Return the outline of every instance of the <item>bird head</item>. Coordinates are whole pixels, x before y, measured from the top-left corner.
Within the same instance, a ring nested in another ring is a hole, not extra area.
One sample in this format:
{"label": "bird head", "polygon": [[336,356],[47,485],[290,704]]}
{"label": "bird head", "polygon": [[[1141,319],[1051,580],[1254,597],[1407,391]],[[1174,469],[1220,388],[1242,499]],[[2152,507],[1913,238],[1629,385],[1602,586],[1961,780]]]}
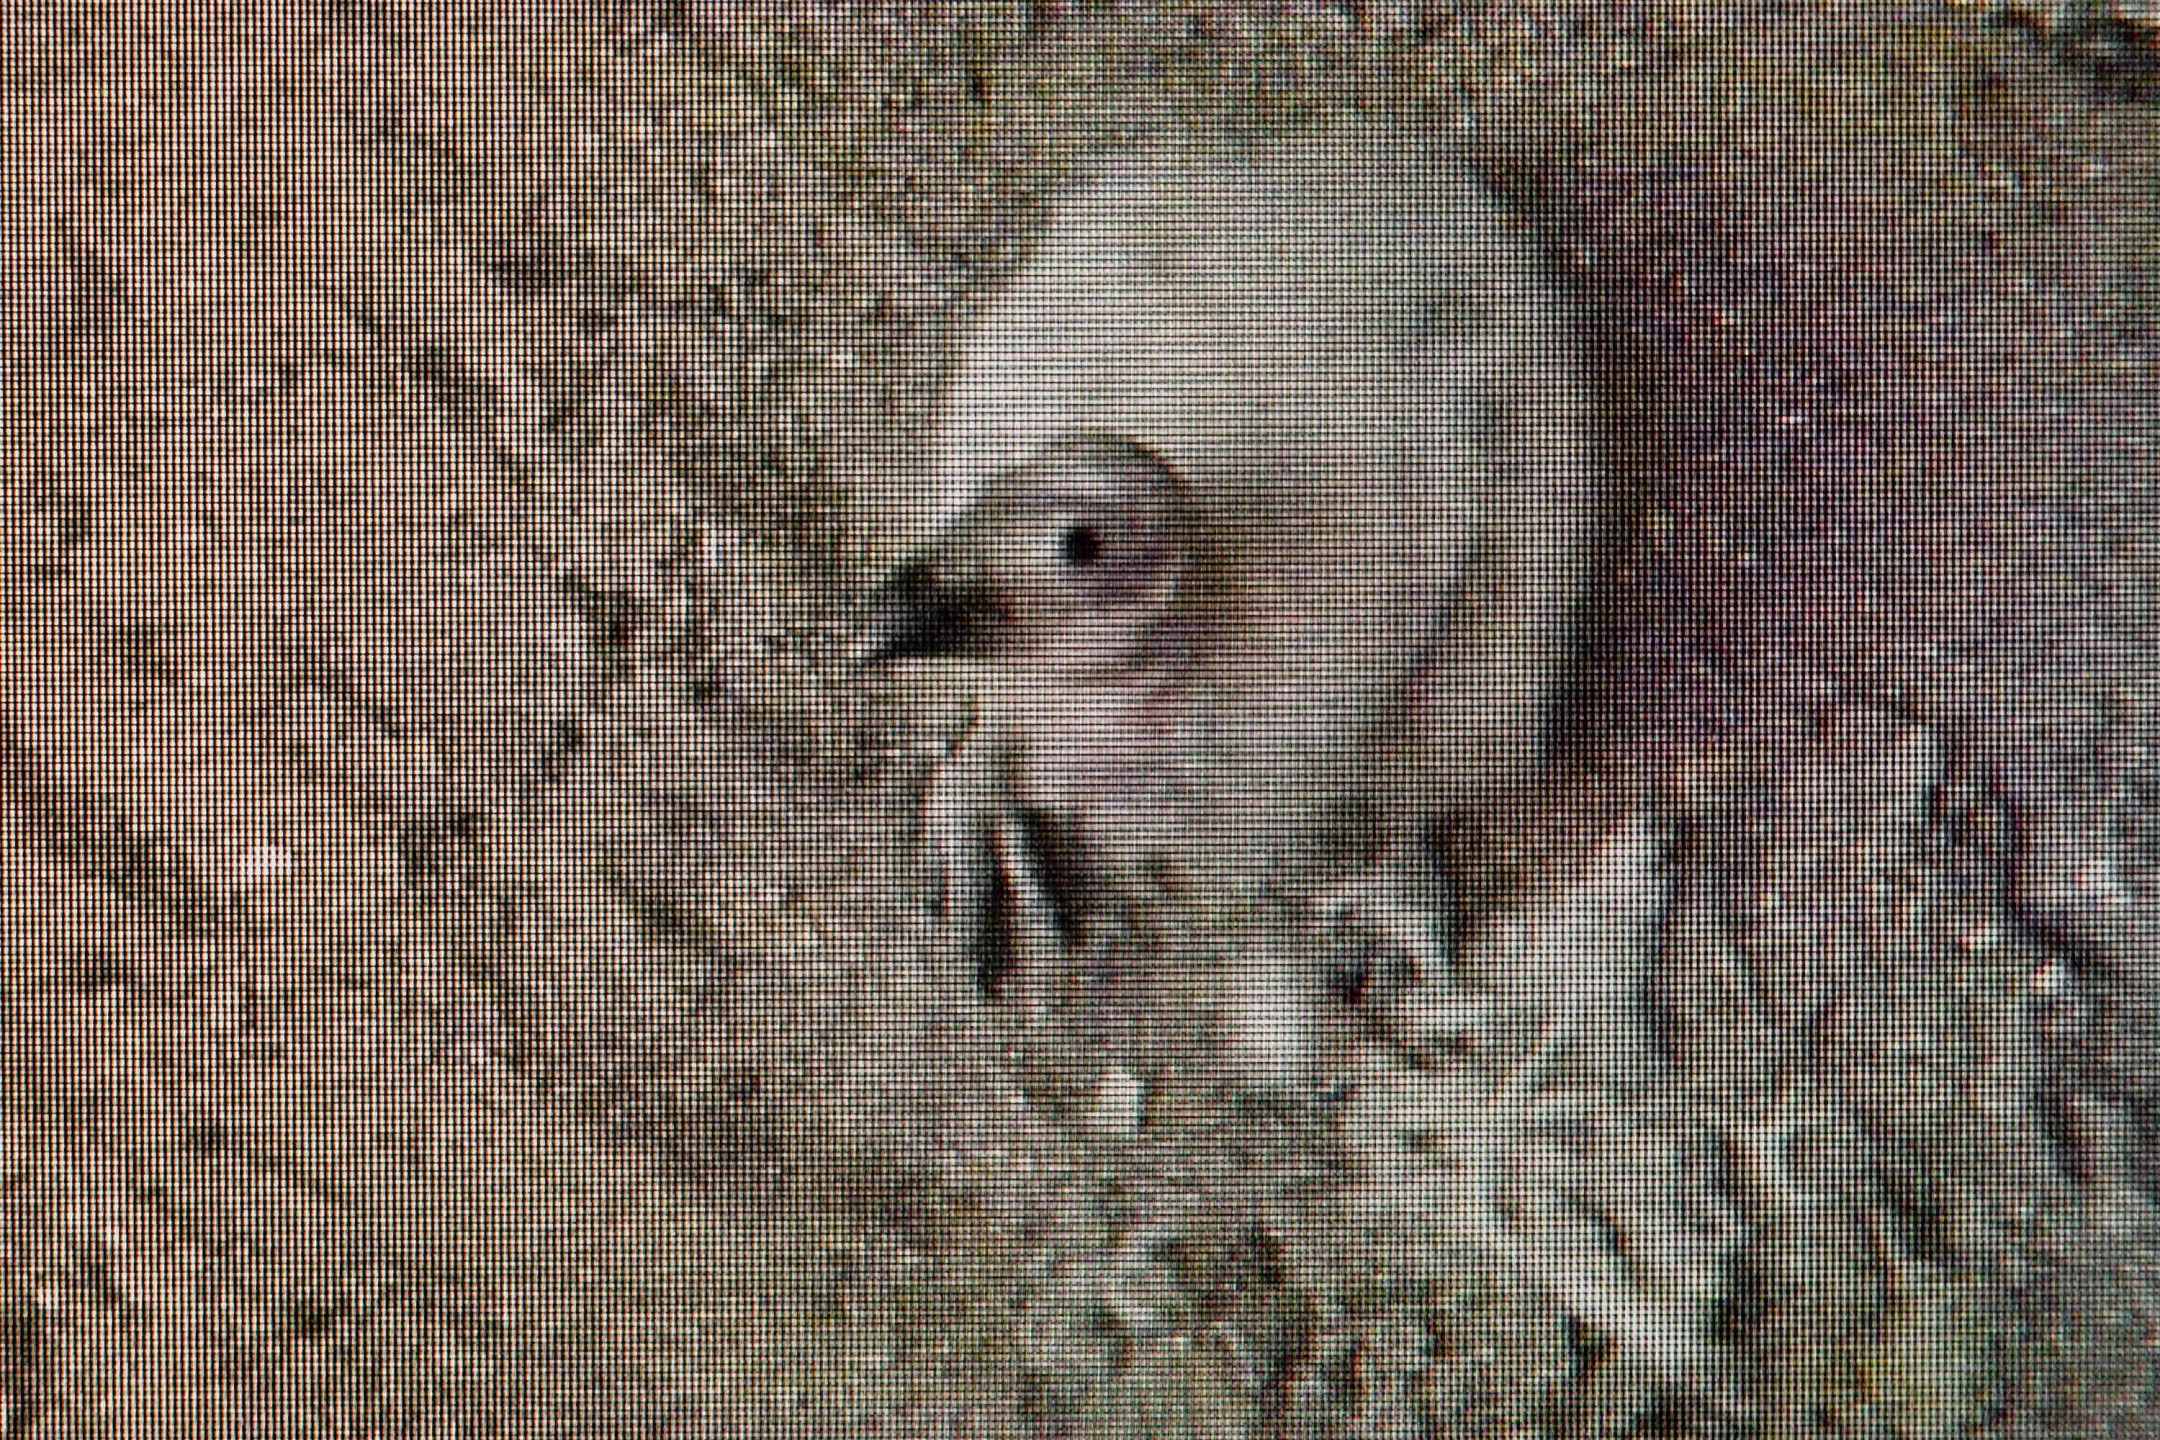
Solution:
{"label": "bird head", "polygon": [[874,592],[858,643],[857,659],[868,666],[911,657],[955,656],[986,660],[1030,674],[1080,681],[1145,665],[1166,638],[1165,626],[1187,566],[1185,504],[1178,475],[1144,446],[1116,437],[1090,434],[1066,437],[989,481],[976,501],[927,547],[902,561]]}

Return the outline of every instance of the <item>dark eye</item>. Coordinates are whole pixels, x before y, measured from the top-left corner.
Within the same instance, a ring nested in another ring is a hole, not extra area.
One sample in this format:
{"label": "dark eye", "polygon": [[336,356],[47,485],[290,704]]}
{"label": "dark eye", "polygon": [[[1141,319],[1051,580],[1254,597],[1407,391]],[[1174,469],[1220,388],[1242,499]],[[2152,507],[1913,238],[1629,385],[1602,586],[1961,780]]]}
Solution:
{"label": "dark eye", "polygon": [[1074,523],[1066,526],[1060,535],[1059,544],[1061,558],[1068,567],[1085,570],[1095,565],[1103,553],[1103,539],[1096,527],[1086,523]]}
{"label": "dark eye", "polygon": [[1134,596],[1154,582],[1164,557],[1164,540],[1146,517],[1097,511],[1055,516],[1040,533],[1037,553],[1041,582],[1069,589],[1090,604],[1117,603]]}
{"label": "dark eye", "polygon": [[995,524],[1000,538],[993,564],[1005,567],[997,582],[1017,604],[1095,612],[1159,599],[1174,577],[1178,493],[1175,478],[1159,460],[1129,443],[1086,437],[1053,445],[1038,458],[999,478]]}

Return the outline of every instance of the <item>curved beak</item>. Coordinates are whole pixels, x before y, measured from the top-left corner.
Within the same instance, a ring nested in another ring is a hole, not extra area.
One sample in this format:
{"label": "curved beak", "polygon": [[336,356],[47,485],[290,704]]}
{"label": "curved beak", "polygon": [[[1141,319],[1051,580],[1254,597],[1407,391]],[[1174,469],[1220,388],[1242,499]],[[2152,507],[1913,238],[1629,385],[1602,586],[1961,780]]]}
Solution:
{"label": "curved beak", "polygon": [[981,605],[976,597],[946,581],[933,557],[927,554],[909,558],[890,572],[871,594],[850,650],[850,660],[860,669],[902,659],[949,655],[962,651],[977,637]]}

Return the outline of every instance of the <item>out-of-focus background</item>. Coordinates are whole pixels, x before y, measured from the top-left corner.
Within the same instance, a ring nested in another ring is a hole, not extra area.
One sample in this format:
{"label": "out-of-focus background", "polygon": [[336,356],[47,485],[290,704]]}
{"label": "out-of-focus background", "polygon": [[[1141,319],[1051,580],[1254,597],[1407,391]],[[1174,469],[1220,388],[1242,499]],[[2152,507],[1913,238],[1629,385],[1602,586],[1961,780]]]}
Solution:
{"label": "out-of-focus background", "polygon": [[[2160,494],[2160,24],[2149,5],[895,3],[73,3],[2,14],[0,641],[0,1436],[2142,1435],[2160,1428]],[[1579,305],[1622,504],[1559,776],[1479,850],[1495,896],[1552,885],[1626,811],[1652,812],[1671,846],[1628,1008],[1654,1083],[1624,1101],[1528,1093],[1535,1047],[1484,1071],[1428,1061],[1336,1089],[1442,1107],[1426,1126],[1509,1173],[1484,1229],[1384,1178],[1428,1164],[1412,1125],[1353,1128],[1168,1075],[1142,1117],[1038,1102],[985,1017],[924,1015],[902,976],[924,923],[908,842],[925,763],[903,707],[840,663],[847,609],[922,481],[921,448],[970,309],[1007,272],[1074,163],[1164,119],[1282,128],[1354,108],[1453,139],[1542,230]]]}

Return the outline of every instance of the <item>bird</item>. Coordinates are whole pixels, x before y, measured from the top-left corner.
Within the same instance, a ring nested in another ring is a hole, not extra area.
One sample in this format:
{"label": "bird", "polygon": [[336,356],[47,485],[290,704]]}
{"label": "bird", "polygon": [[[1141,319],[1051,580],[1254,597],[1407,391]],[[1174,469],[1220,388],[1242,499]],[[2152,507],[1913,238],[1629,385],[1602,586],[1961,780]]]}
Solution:
{"label": "bird", "polygon": [[[1363,121],[1266,136],[1178,130],[1099,159],[1054,205],[1038,242],[968,330],[935,424],[926,512],[900,518],[903,554],[871,595],[855,652],[865,667],[930,666],[971,697],[972,724],[934,774],[925,804],[952,968],[974,953],[979,981],[1055,968],[1108,896],[1144,883],[1228,896],[1296,894],[1315,906],[1377,914],[1376,928],[1407,936],[1397,896],[1417,896],[1435,818],[1498,805],[1543,763],[1550,707],[1570,658],[1604,492],[1574,315],[1536,236],[1465,163],[1423,137]],[[1280,1078],[1306,1068],[1305,1014],[1320,985],[1290,962],[1244,980],[1250,1069]]]}

